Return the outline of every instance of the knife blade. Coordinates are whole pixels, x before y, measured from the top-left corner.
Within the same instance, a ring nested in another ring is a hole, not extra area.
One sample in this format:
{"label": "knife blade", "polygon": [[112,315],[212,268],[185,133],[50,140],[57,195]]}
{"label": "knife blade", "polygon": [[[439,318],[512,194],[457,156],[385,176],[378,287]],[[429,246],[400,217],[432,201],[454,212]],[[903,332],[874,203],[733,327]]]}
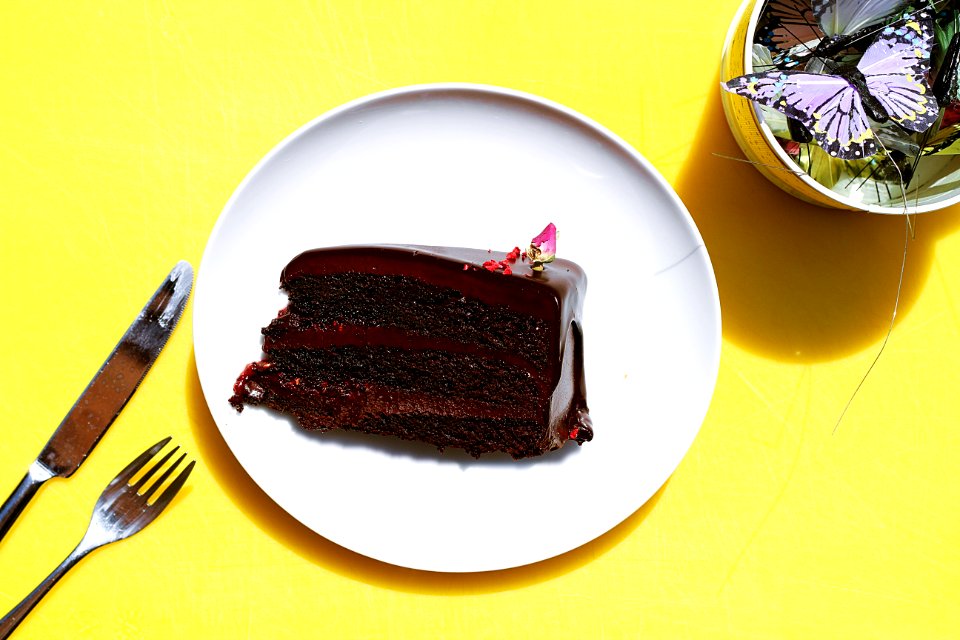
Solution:
{"label": "knife blade", "polygon": [[42,484],[53,477],[70,477],[80,466],[127,403],[158,356],[178,322],[191,292],[193,281],[193,268],[182,260],[173,269],[141,311],[60,424],[9,498],[0,508],[0,541]]}

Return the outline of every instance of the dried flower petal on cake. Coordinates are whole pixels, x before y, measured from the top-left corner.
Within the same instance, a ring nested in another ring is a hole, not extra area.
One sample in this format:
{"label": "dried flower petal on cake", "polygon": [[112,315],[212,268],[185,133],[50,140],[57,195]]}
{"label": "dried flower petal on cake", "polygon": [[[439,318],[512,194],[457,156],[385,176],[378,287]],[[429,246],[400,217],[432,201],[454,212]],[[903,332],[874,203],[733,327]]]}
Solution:
{"label": "dried flower petal on cake", "polygon": [[554,261],[556,256],[556,241],[557,231],[554,223],[549,223],[545,229],[538,235],[532,239],[529,247],[525,253],[531,262],[531,268],[536,271],[542,271],[545,264],[549,263]]}
{"label": "dried flower petal on cake", "polygon": [[498,261],[493,259],[485,261],[482,265],[484,269],[493,272],[501,271],[504,275],[508,275],[512,274],[512,265],[520,258],[521,254],[519,247],[514,247],[514,249],[507,253],[505,259]]}

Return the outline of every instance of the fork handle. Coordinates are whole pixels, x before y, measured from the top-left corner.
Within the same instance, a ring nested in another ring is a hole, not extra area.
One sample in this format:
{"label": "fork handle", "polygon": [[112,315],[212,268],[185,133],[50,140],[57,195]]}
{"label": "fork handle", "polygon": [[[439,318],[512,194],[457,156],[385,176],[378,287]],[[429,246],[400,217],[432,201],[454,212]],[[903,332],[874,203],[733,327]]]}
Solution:
{"label": "fork handle", "polygon": [[30,467],[27,473],[13,492],[0,508],[0,541],[4,537],[20,514],[44,482],[54,475],[40,463],[35,461]]}
{"label": "fork handle", "polygon": [[82,542],[63,562],[26,597],[0,620],[0,640],[4,640],[9,637],[23,620],[58,581],[92,549],[83,547]]}

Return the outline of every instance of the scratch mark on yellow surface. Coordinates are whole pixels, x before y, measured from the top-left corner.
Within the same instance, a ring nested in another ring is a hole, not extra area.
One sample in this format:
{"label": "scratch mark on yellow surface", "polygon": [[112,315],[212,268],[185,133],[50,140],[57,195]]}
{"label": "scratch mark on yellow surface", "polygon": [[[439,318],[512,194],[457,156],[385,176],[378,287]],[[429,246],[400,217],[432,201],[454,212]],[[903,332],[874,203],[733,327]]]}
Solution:
{"label": "scratch mark on yellow surface", "polygon": [[157,23],[150,10],[152,4],[149,0],[145,0],[144,5],[144,30],[146,33],[146,48],[148,55],[148,63],[152,93],[151,95],[153,104],[157,114],[161,113],[159,97],[159,87],[157,73],[156,47],[154,42],[152,26]]}
{"label": "scratch mark on yellow surface", "polygon": [[825,583],[821,581],[803,580],[793,580],[797,584],[801,584],[814,587],[821,591],[829,589],[860,595],[913,605],[928,605],[930,601],[926,598],[905,597],[907,596],[893,594],[888,591],[858,588],[847,585]]}
{"label": "scratch mark on yellow surface", "polygon": [[0,148],[12,158],[20,163],[24,168],[28,170],[46,186],[51,191],[61,194],[65,200],[75,205],[79,208],[87,209],[88,207],[85,202],[77,198],[71,193],[62,188],[61,184],[47,171],[42,168],[37,166],[22,155],[13,147],[0,142]]}
{"label": "scratch mark on yellow surface", "polygon": [[942,287],[952,321],[952,325],[955,330],[960,329],[960,321],[958,321],[958,316],[955,303],[949,281],[944,273],[941,261],[935,257],[933,261],[933,266],[936,271]]}
{"label": "scratch mark on yellow surface", "polygon": [[[306,0],[303,5],[313,27],[313,33],[316,37],[316,43],[310,43],[310,58],[316,60],[322,60],[335,75],[335,79],[341,87],[349,87],[355,84],[347,79],[345,74],[349,74],[357,78],[379,85],[383,85],[382,81],[374,75],[347,63],[349,56],[354,52],[345,35],[345,29],[338,16],[336,5],[327,0],[324,12],[328,17],[327,24],[322,23],[314,8],[314,3]],[[326,51],[314,49],[314,45],[318,46],[323,45],[327,47]],[[367,32],[363,31],[366,39]],[[318,66],[318,75],[321,70]]]}
{"label": "scratch mark on yellow surface", "polygon": [[[209,88],[212,82],[219,79],[217,74],[202,73],[198,61],[200,57],[199,52],[187,26],[174,14],[174,9],[170,4],[168,0],[164,0],[163,5],[169,27],[164,33],[166,38],[173,41],[176,46],[176,52],[180,63],[178,67],[189,78],[196,90],[204,96],[209,102],[217,102]],[[171,30],[175,30],[174,34]]]}
{"label": "scratch mark on yellow surface", "polygon": [[102,242],[104,246],[112,246],[113,242],[110,225],[107,219],[108,215],[103,212],[99,212],[96,216],[96,218],[100,224],[101,232],[98,242]]}
{"label": "scratch mark on yellow surface", "polygon": [[798,440],[786,476],[770,504],[753,530],[748,536],[745,543],[734,559],[723,580],[718,590],[718,595],[723,592],[731,580],[734,573],[749,549],[757,538],[769,519],[780,503],[795,473],[804,442],[804,436],[811,403],[810,369],[806,367],[798,380],[795,394],[791,405],[800,396],[802,387],[806,386],[806,400],[803,406],[803,415],[800,424]]}
{"label": "scratch mark on yellow surface", "polygon": [[781,423],[785,423],[785,417],[780,414],[774,405],[763,392],[751,382],[743,372],[744,371],[737,369],[737,375],[744,384]]}
{"label": "scratch mark on yellow surface", "polygon": [[333,70],[337,72],[337,80],[342,86],[343,82],[342,77],[339,71],[346,66],[341,63],[348,52],[347,43],[345,39],[343,26],[340,22],[335,4],[329,0],[325,1],[325,12],[330,23],[328,29],[323,33],[336,37],[329,39],[333,45],[333,55],[328,59],[332,64]]}
{"label": "scratch mark on yellow surface", "polygon": [[417,58],[414,46],[410,45],[410,27],[411,23],[410,10],[410,1],[404,0],[400,4],[401,10],[400,19],[395,23],[394,28],[398,38],[397,44],[403,53],[407,63],[412,66],[409,68],[416,68],[417,62]]}
{"label": "scratch mark on yellow surface", "polygon": [[370,30],[368,26],[369,21],[362,14],[357,23],[361,25],[362,33],[362,41],[368,69],[369,69],[371,74],[375,79],[377,66],[373,53],[373,48],[371,44]]}

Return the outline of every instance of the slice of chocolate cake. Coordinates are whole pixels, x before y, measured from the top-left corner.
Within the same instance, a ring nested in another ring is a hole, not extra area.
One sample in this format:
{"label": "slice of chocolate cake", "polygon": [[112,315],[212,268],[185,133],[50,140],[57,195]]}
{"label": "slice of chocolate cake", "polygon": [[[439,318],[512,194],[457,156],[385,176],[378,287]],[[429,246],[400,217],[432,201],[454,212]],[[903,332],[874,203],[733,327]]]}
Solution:
{"label": "slice of chocolate cake", "polygon": [[583,270],[570,261],[558,260],[538,271],[516,249],[499,262],[486,250],[385,245],[328,248],[304,252],[288,264],[281,275],[281,286],[288,294],[289,304],[263,331],[263,360],[249,364],[236,382],[231,403],[240,411],[244,404],[265,406],[293,416],[307,430],[347,429],[426,442],[439,448],[458,447],[475,456],[499,450],[521,459],[556,449],[571,439],[581,443],[593,437],[586,405],[580,315],[586,280]]}

